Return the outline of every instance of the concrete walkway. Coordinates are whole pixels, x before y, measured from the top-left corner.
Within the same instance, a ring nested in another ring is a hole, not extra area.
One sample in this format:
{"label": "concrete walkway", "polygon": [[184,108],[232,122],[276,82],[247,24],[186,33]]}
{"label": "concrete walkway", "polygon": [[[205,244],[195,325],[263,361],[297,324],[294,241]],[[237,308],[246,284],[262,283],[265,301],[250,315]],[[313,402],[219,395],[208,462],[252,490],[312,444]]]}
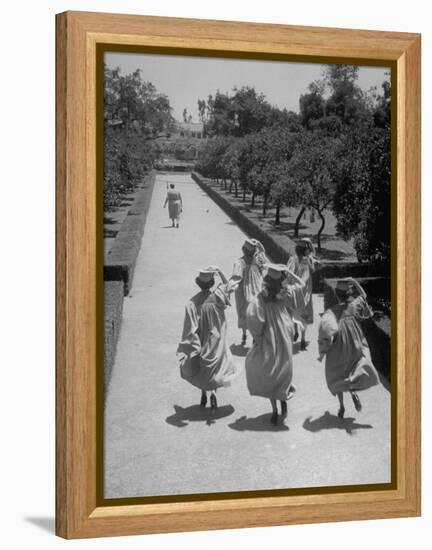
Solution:
{"label": "concrete walkway", "polygon": [[[197,292],[194,270],[209,264],[218,265],[228,275],[246,237],[191,179],[188,174],[158,174],[155,186],[131,295],[125,299],[123,323],[105,411],[105,498],[284,488],[312,487],[390,482],[390,394],[381,386],[362,393],[363,412],[356,414],[350,399],[346,400],[346,417],[342,422],[336,417],[338,402],[326,389],[323,367],[317,361],[317,322],[308,332],[309,347],[306,352],[295,351],[293,374],[298,393],[289,403],[289,414],[284,424],[275,428],[269,423],[270,404],[268,400],[249,396],[243,371],[232,387],[218,391],[219,408],[216,414],[198,407],[201,392],[180,378],[175,353],[182,327],[185,302]],[[167,210],[162,208],[166,191],[166,182],[174,182],[183,195],[184,210],[180,229],[171,229]],[[239,344],[241,335],[236,326],[235,306],[227,312],[229,340],[237,360],[243,367],[245,351]],[[316,319],[323,308],[322,296],[314,296]]]}

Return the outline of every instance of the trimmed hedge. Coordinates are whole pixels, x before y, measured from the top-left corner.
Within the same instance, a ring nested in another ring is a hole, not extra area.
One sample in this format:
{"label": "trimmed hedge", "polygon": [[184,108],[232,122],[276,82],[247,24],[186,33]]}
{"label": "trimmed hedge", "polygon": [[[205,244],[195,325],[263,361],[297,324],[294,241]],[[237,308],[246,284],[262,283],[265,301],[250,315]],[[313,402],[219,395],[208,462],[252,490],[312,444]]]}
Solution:
{"label": "trimmed hedge", "polygon": [[124,295],[127,296],[131,289],[136,262],[140,248],[145,225],[153,191],[155,179],[155,174],[154,172],[147,177],[144,187],[137,196],[120,228],[113,245],[105,261],[104,270],[104,281],[122,281],[124,286]]}
{"label": "trimmed hedge", "polygon": [[192,172],[193,168],[194,168],[194,164],[166,164],[160,163],[155,165],[156,170],[164,172]]}
{"label": "trimmed hedge", "polygon": [[104,285],[104,380],[105,396],[107,391],[111,376],[115,358],[117,344],[120,332],[123,306],[124,290],[122,281],[106,281]]}

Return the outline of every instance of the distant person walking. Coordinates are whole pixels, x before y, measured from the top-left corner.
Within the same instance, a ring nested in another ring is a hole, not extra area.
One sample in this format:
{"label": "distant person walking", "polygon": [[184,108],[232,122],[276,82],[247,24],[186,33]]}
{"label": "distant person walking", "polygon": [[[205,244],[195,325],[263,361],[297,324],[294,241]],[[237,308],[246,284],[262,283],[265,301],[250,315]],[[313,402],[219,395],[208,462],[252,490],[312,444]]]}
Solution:
{"label": "distant person walking", "polygon": [[[212,409],[217,408],[216,390],[221,387],[229,386],[238,373],[238,368],[228,347],[225,308],[230,305],[230,295],[234,288],[227,280],[223,273],[216,267],[211,266],[200,271],[195,280],[201,291],[190,299],[186,306],[182,338],[177,350],[180,357],[180,369],[181,377],[201,390],[201,406],[205,407],[207,403],[207,392],[210,391],[210,404]],[[215,274],[218,274],[221,281],[215,288]]]}
{"label": "distant person walking", "polygon": [[313,324],[314,318],[312,292],[312,275],[319,265],[319,261],[315,258],[314,251],[314,247],[310,239],[304,238],[299,241],[295,248],[295,253],[289,259],[287,265],[289,270],[293,272],[303,280],[304,284],[304,308],[296,312],[294,319],[294,342],[298,339],[299,329],[301,333],[301,343],[300,350],[306,350],[306,332],[307,326]]}
{"label": "distant person walking", "polygon": [[247,333],[246,313],[248,305],[255,296],[260,292],[262,285],[264,265],[268,260],[266,256],[264,246],[258,241],[254,239],[246,239],[242,247],[243,256],[234,263],[233,272],[230,280],[236,287],[235,296],[238,319],[238,326],[242,331],[242,339],[241,343],[244,347],[246,343]]}
{"label": "distant person walking", "polygon": [[182,198],[180,192],[176,190],[174,184],[170,184],[167,193],[164,205],[164,209],[168,203],[168,209],[169,217],[172,222],[172,227],[179,228],[180,215],[183,211]]}
{"label": "distant person walking", "polygon": [[356,410],[360,411],[362,407],[360,400],[356,392],[367,389],[378,384],[379,378],[371,359],[370,352],[360,324],[360,320],[372,318],[373,313],[366,300],[366,293],[357,281],[351,278],[338,280],[335,291],[339,303],[326,311],[322,316],[319,328],[318,344],[319,348],[319,362],[325,357],[325,371],[326,381],[329,391],[339,399],[339,406],[338,417],[343,418],[345,411],[343,393],[350,392]]}
{"label": "distant person walking", "polygon": [[287,400],[291,398],[296,389],[292,386],[293,370],[292,340],[293,332],[293,322],[290,311],[294,311],[303,306],[303,295],[304,283],[300,277],[288,271],[287,266],[280,264],[267,264],[267,273],[264,278],[263,287],[257,296],[253,298],[247,309],[247,326],[253,337],[253,344],[246,357],[245,363],[247,386],[251,395],[270,399],[272,408],[271,423],[276,425],[278,421],[277,399],[280,401],[282,418],[287,416]]}

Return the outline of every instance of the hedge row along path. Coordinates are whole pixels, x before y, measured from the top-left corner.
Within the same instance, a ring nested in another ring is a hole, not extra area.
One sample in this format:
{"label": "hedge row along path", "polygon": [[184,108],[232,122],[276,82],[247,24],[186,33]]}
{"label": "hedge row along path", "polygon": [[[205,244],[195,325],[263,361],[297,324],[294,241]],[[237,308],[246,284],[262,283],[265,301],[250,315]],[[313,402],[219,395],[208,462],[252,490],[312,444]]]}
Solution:
{"label": "hedge row along path", "polygon": [[[336,416],[338,405],[325,386],[323,367],[317,361],[317,323],[309,331],[310,343],[307,352],[299,352],[295,345],[294,374],[297,394],[289,403],[289,414],[285,424],[274,428],[269,422],[269,401],[248,395],[244,373],[244,351],[241,347],[234,306],[228,310],[228,339],[243,371],[232,387],[218,392],[219,409],[216,414],[198,407],[200,392],[180,378],[175,353],[182,327],[185,302],[198,291],[194,281],[198,267],[217,264],[228,276],[245,237],[238,228],[187,174],[157,174],[131,292],[124,302],[122,326],[106,404],[105,421],[105,496],[109,498],[207,492],[232,491],[389,482],[390,475],[390,394],[383,386],[374,388],[362,395],[363,411],[357,414],[348,400],[345,421],[339,421]],[[162,209],[168,182],[174,182],[182,194],[185,208],[179,229],[171,229],[167,209]],[[314,295],[315,313],[323,312],[323,300],[321,295]]]}

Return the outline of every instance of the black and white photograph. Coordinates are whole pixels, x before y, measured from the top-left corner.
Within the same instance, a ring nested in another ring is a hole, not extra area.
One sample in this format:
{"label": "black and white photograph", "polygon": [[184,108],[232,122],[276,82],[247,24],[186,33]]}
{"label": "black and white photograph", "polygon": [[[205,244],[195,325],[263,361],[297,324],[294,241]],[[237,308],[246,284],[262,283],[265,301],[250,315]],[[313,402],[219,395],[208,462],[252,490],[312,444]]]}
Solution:
{"label": "black and white photograph", "polygon": [[105,500],[266,491],[378,486],[392,483],[392,416],[395,387],[391,357],[391,232],[394,198],[391,193],[392,75],[389,67],[267,59],[250,59],[106,51],[103,60],[104,364],[103,384],[103,496]]}

